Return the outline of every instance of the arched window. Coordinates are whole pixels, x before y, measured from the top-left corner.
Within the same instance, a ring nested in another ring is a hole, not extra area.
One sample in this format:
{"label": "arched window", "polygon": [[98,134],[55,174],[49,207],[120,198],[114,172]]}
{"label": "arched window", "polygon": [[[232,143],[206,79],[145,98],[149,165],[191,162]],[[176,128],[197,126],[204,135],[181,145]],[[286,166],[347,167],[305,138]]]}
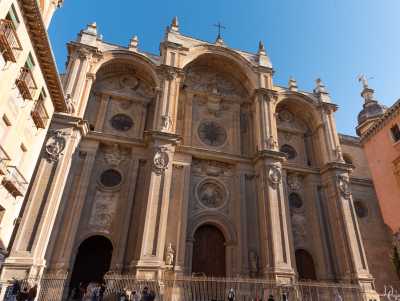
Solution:
{"label": "arched window", "polygon": [[288,159],[290,160],[295,158],[297,156],[297,152],[296,151],[292,146],[286,144],[284,145],[280,148],[280,151],[286,154]]}
{"label": "arched window", "polygon": [[299,249],[295,251],[296,264],[297,268],[298,276],[300,280],[317,280],[316,275],[314,263],[311,254],[307,252],[308,251],[301,249]]}

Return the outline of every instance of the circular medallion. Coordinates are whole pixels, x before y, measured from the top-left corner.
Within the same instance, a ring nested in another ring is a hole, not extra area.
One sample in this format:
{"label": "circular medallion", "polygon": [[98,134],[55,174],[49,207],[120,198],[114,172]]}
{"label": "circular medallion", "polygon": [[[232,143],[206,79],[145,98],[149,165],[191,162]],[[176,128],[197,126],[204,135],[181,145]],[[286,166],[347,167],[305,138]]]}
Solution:
{"label": "circular medallion", "polygon": [[297,152],[296,151],[292,146],[286,144],[284,145],[280,148],[281,153],[282,152],[285,153],[287,157],[289,160],[293,159],[297,156]]}
{"label": "circular medallion", "polygon": [[210,146],[218,147],[224,144],[227,138],[227,134],[225,128],[218,124],[217,122],[213,121],[204,121],[199,125],[198,130],[198,134],[202,142]]}
{"label": "circular medallion", "polygon": [[217,182],[210,180],[206,180],[199,184],[199,185],[197,189],[197,195],[200,202],[205,206],[209,208],[218,208],[222,206],[225,202],[226,198],[226,193],[225,189],[223,185]]}
{"label": "circular medallion", "polygon": [[133,120],[128,116],[124,114],[117,114],[112,117],[110,122],[113,128],[119,131],[126,131],[130,130],[133,126]]}
{"label": "circular medallion", "polygon": [[46,147],[45,148],[48,155],[50,161],[57,161],[59,157],[64,149],[66,144],[66,141],[61,131],[55,131],[52,136],[49,137],[46,143]]}
{"label": "circular medallion", "polygon": [[268,176],[269,180],[273,186],[274,187],[276,187],[281,181],[282,177],[282,173],[280,167],[275,165],[271,165],[268,172]]}
{"label": "circular medallion", "polygon": [[105,171],[100,175],[100,183],[105,187],[109,188],[114,187],[120,184],[122,180],[122,176],[121,173],[114,169],[109,169]]}

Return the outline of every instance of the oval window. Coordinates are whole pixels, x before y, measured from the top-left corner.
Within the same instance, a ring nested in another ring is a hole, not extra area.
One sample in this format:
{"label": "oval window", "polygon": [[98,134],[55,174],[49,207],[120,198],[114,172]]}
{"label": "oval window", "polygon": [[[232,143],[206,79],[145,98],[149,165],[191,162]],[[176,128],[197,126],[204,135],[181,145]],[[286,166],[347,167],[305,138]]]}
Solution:
{"label": "oval window", "polygon": [[110,169],[103,172],[100,177],[100,181],[103,186],[108,187],[114,187],[120,184],[122,180],[122,176],[119,171],[112,169]]}
{"label": "oval window", "polygon": [[292,146],[286,144],[284,145],[280,148],[280,151],[286,154],[289,160],[292,159],[293,159],[297,156],[297,152],[296,151]]}
{"label": "oval window", "polygon": [[130,130],[133,126],[133,120],[128,116],[124,114],[118,114],[114,116],[113,116],[110,121],[113,128],[120,131],[126,131]]}
{"label": "oval window", "polygon": [[290,208],[297,209],[301,208],[303,206],[303,202],[300,196],[296,193],[290,193],[289,198],[289,204]]}

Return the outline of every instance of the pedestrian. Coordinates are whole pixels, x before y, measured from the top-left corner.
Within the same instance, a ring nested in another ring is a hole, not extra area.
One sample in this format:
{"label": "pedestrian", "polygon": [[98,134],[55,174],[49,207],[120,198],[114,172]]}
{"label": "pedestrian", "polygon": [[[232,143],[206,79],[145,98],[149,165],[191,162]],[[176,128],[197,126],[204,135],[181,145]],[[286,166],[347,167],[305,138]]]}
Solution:
{"label": "pedestrian", "polygon": [[269,295],[268,301],[274,301],[274,299],[273,295]]}
{"label": "pedestrian", "polygon": [[106,285],[104,280],[103,280],[100,286],[99,297],[99,301],[102,301],[103,299],[106,288]]}
{"label": "pedestrian", "polygon": [[135,290],[133,290],[132,295],[132,301],[140,301],[140,294]]}
{"label": "pedestrian", "polygon": [[144,287],[142,291],[141,297],[140,301],[149,301],[149,292],[148,287]]}
{"label": "pedestrian", "polygon": [[21,288],[20,283],[16,278],[11,278],[13,279],[11,289],[11,301],[15,301],[17,296],[20,292]]}
{"label": "pedestrian", "polygon": [[156,295],[154,291],[155,290],[151,290],[148,297],[148,301],[154,301],[156,297]]}
{"label": "pedestrian", "polygon": [[37,294],[37,284],[34,285],[34,286],[30,288],[27,294],[27,301],[32,301],[36,298]]}
{"label": "pedestrian", "polygon": [[228,293],[228,301],[234,301],[235,299],[235,293],[233,288],[230,288],[229,292]]}
{"label": "pedestrian", "polygon": [[26,286],[24,289],[17,294],[16,299],[18,301],[26,301],[28,297],[28,289]]}
{"label": "pedestrian", "polygon": [[337,290],[335,290],[335,296],[334,301],[343,301],[343,299]]}

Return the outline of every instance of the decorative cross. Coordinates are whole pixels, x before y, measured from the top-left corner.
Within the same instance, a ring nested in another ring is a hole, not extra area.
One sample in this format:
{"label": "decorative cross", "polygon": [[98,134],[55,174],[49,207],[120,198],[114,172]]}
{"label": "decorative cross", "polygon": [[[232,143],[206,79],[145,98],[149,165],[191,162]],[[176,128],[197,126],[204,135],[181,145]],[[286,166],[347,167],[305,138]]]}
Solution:
{"label": "decorative cross", "polygon": [[218,35],[217,39],[221,39],[221,29],[225,29],[227,28],[220,23],[222,22],[217,22],[219,23],[212,25],[218,28]]}

